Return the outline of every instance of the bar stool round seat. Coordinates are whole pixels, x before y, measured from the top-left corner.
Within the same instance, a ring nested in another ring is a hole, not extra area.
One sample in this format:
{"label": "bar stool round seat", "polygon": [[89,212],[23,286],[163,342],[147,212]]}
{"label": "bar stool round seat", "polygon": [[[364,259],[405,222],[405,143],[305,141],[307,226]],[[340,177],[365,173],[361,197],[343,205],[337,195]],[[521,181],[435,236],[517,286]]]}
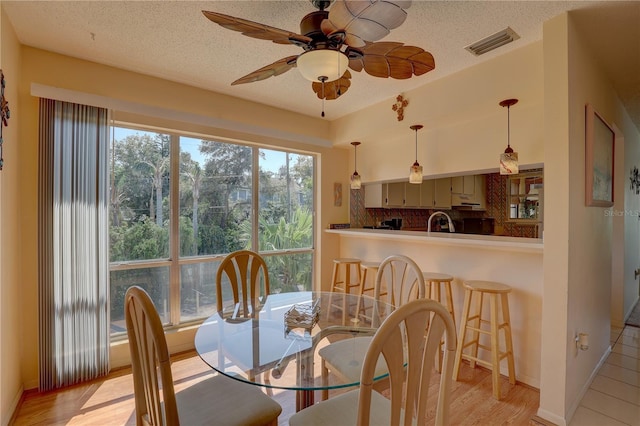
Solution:
{"label": "bar stool round seat", "polygon": [[[457,381],[461,362],[464,358],[469,361],[472,369],[477,363],[491,369],[492,375],[493,397],[501,400],[500,379],[500,360],[507,358],[509,384],[515,384],[516,378],[508,300],[508,295],[512,290],[510,286],[492,281],[470,280],[462,282],[465,293],[463,309],[460,325],[457,349],[454,364],[453,379]],[[484,296],[489,298],[489,320],[483,319],[482,315]],[[478,347],[490,352],[490,361],[478,358]],[[480,334],[490,337],[490,345],[480,343]],[[500,330],[503,330],[504,344],[504,351],[500,350]],[[474,295],[476,299],[475,313],[471,316],[470,309]],[[465,348],[470,348],[470,352],[464,353]],[[501,323],[499,317],[500,311],[502,314]]]}
{"label": "bar stool round seat", "polygon": [[[355,258],[335,258],[333,261],[333,270],[331,288],[331,293],[335,293],[350,294],[360,287],[361,279],[361,259]],[[342,311],[342,321],[345,325],[348,307],[346,297],[341,297],[342,300],[340,304],[334,303],[332,294],[329,298],[329,308],[327,311],[327,318],[330,314],[333,307]],[[354,269],[355,275],[352,277],[352,269]]]}
{"label": "bar stool round seat", "polygon": [[[437,301],[444,305],[451,314],[455,325],[455,318],[453,306],[453,302],[451,284],[454,279],[452,275],[441,273],[423,271],[423,278],[427,287],[427,297]],[[444,295],[440,291],[444,289]]]}

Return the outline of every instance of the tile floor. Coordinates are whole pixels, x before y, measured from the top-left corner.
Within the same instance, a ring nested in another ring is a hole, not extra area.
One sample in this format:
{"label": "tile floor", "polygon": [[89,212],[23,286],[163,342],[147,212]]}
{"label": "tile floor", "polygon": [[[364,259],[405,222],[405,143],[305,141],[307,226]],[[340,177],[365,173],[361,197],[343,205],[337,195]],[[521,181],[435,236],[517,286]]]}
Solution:
{"label": "tile floor", "polygon": [[570,426],[601,426],[640,425],[640,328],[627,326],[623,329],[612,329],[611,341],[612,345],[612,351],[598,372],[590,387],[585,394],[569,425]]}

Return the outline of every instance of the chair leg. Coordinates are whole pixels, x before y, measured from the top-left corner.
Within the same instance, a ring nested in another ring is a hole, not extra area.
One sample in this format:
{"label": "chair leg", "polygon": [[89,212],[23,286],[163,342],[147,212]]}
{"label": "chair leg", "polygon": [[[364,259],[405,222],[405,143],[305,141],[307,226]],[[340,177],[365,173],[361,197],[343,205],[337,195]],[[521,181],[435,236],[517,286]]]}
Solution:
{"label": "chair leg", "polygon": [[325,360],[321,358],[321,383],[323,387],[322,391],[321,392],[321,399],[323,400],[327,400],[328,398],[328,378],[329,372],[326,366]]}
{"label": "chair leg", "polygon": [[490,307],[491,335],[490,333],[491,341],[491,353],[492,375],[493,396],[498,400],[501,398],[500,385],[500,358],[498,338],[499,328],[498,320],[497,297],[495,294],[490,294]]}
{"label": "chair leg", "polygon": [[333,292],[334,294],[336,284],[338,280],[338,273],[339,271],[338,264],[334,262],[332,277],[331,287],[328,300],[327,319],[328,320],[330,315],[332,304]]}
{"label": "chair leg", "polygon": [[[480,343],[480,334],[478,330],[480,329],[482,320],[483,294],[482,292],[479,292],[476,298],[476,312],[474,315],[474,327],[475,329],[472,333],[472,342],[471,355],[474,357],[470,361],[471,368],[475,368],[476,363],[475,359],[479,358],[478,357],[478,351]],[[473,298],[473,291],[470,292],[470,298]]]}
{"label": "chair leg", "polygon": [[366,267],[362,273],[361,271],[361,277],[359,291],[359,295],[356,309],[355,320],[356,323],[359,322],[360,316],[361,305],[363,302],[362,296],[363,296],[366,283],[367,272],[367,268]]}
{"label": "chair leg", "polygon": [[458,380],[459,373],[462,356],[463,348],[465,343],[466,329],[467,324],[469,315],[471,300],[471,294],[470,290],[465,290],[465,296],[463,306],[462,317],[462,321],[460,327],[453,370],[453,380]]}
{"label": "chair leg", "polygon": [[508,294],[501,294],[501,301],[503,317],[503,323],[504,321],[503,329],[505,336],[505,341],[508,365],[509,379],[510,384],[515,384],[516,382],[515,368],[513,348],[511,328],[510,317],[508,302]]}

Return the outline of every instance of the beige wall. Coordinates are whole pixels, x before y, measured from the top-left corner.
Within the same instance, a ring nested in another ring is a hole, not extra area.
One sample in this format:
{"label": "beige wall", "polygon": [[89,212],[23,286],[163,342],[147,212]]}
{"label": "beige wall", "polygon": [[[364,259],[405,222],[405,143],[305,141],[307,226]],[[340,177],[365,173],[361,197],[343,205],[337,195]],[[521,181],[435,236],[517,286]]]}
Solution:
{"label": "beige wall", "polygon": [[[347,155],[346,150],[330,148],[328,122],[162,80],[23,46],[21,101],[19,113],[22,117],[20,128],[24,162],[20,162],[22,189],[19,204],[23,207],[21,231],[24,235],[20,258],[24,260],[21,282],[24,293],[20,305],[25,326],[21,337],[25,348],[37,348],[37,270],[31,261],[37,257],[37,198],[38,154],[37,150],[38,106],[37,98],[30,95],[33,82],[63,96],[80,96],[87,93],[89,102],[116,104],[129,112],[116,115],[122,119],[139,119],[151,124],[168,122],[166,118],[159,120],[153,116],[170,117],[170,127],[212,136],[289,148],[318,154],[319,176],[319,196],[317,200],[318,225],[318,258],[323,260],[316,270],[316,283],[325,282],[331,273],[330,256],[321,253],[337,253],[337,239],[319,232],[331,223],[348,221],[348,202],[337,208],[333,204],[333,182],[341,182],[346,189],[348,184]],[[37,386],[37,350],[24,350],[22,356],[22,380],[27,388]],[[173,351],[187,349],[192,342],[190,331],[184,334],[174,333],[168,338]],[[125,345],[120,345],[112,351],[112,365],[117,366],[128,362],[128,350]]]}
{"label": "beige wall", "polygon": [[[511,108],[511,142],[523,165],[541,164],[544,160],[543,141],[543,97],[542,42],[537,42],[403,94],[409,101],[403,121],[398,122],[396,113],[391,109],[395,98],[332,122],[332,133],[336,144],[345,145],[354,140],[363,142],[358,148],[358,171],[365,183],[402,178],[407,179],[410,166],[415,159],[415,134],[408,126],[418,123],[425,126],[418,134],[418,161],[424,168],[425,177],[469,171],[498,171],[498,158],[507,146],[507,109],[499,106],[499,102],[508,98],[518,98],[520,102]],[[353,165],[353,151],[349,162]]]}
{"label": "beige wall", "polygon": [[7,127],[3,128],[3,149],[4,167],[0,174],[0,414],[0,424],[7,425],[21,395],[23,380],[21,373],[21,337],[23,332],[21,317],[21,275],[20,252],[21,234],[18,225],[21,213],[20,194],[23,189],[20,180],[20,154],[19,149],[21,142],[18,129],[20,121],[18,91],[21,78],[20,65],[21,61],[20,48],[13,28],[0,4],[0,67],[4,72],[6,83],[5,96],[8,101],[11,114]]}
{"label": "beige wall", "polygon": [[[619,272],[614,270],[614,265],[621,265],[621,250],[615,250],[614,239],[625,240],[624,217],[612,217],[611,212],[625,209],[625,167],[622,163],[624,148],[629,142],[638,143],[638,130],[629,123],[628,117],[608,80],[585,44],[570,15],[564,14],[544,24],[545,126],[545,181],[554,183],[545,187],[545,224],[544,287],[541,392],[539,416],[561,425],[569,422],[590,382],[592,375],[610,351],[611,296],[615,289],[612,279]],[[619,128],[615,175],[615,205],[611,208],[585,207],[585,105],[590,102],[615,128]],[[575,344],[575,335],[579,332],[589,333],[590,346],[588,351],[578,351]]]}
{"label": "beige wall", "polygon": [[[545,22],[543,42],[535,43],[404,94],[410,102],[405,111],[405,120],[399,123],[390,107],[394,100],[371,107],[335,121],[332,127],[335,143],[346,146],[352,139],[363,142],[358,149],[358,170],[365,182],[406,178],[409,166],[414,158],[414,137],[408,126],[417,122],[426,126],[419,134],[418,160],[424,167],[426,176],[436,176],[468,171],[496,171],[498,155],[506,145],[505,110],[497,105],[500,100],[513,97],[521,101],[511,109],[511,141],[523,165],[545,164],[545,217],[541,370],[541,416],[561,425],[570,419],[593,373],[608,352],[610,327],[613,266],[621,263],[622,249],[614,253],[613,239],[626,239],[624,230],[603,208],[584,206],[584,106],[589,101],[625,135],[619,135],[619,149],[623,139],[637,141],[637,129],[624,120],[625,112],[613,90],[566,14]],[[624,210],[625,167],[616,167],[616,209]],[[589,332],[591,343],[589,351],[577,353],[574,338],[576,332]],[[619,165],[624,155],[622,148],[616,155]]]}

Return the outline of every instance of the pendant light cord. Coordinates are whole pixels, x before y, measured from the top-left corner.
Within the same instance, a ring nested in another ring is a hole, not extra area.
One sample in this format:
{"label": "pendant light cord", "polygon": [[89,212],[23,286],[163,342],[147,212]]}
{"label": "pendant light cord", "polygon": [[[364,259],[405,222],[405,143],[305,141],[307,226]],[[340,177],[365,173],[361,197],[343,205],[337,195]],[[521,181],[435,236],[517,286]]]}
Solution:
{"label": "pendant light cord", "polygon": [[507,106],[508,112],[508,148],[510,148],[510,106],[511,105]]}

